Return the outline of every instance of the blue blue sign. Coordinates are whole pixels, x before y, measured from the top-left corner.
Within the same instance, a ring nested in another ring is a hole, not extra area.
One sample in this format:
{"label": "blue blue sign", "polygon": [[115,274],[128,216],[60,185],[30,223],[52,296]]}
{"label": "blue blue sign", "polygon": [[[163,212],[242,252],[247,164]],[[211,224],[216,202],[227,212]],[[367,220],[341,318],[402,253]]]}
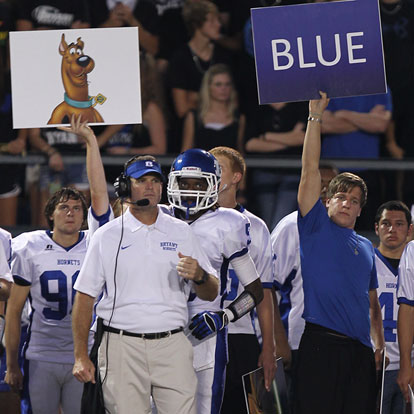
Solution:
{"label": "blue blue sign", "polygon": [[252,23],[259,96],[260,104],[306,100],[319,98],[319,90],[325,91],[331,97],[366,95],[386,92],[386,84],[378,0],[354,0],[346,1],[260,8],[252,9]]}

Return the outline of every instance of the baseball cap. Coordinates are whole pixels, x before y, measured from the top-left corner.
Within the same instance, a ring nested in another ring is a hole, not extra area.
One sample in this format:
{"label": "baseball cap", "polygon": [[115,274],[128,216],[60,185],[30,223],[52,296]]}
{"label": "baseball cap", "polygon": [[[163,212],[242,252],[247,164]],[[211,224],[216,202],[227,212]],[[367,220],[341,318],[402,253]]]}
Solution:
{"label": "baseball cap", "polygon": [[160,164],[158,162],[150,160],[138,160],[127,167],[125,171],[125,176],[131,177],[136,179],[141,177],[149,173],[155,173],[159,175],[164,182],[165,179],[161,170]]}

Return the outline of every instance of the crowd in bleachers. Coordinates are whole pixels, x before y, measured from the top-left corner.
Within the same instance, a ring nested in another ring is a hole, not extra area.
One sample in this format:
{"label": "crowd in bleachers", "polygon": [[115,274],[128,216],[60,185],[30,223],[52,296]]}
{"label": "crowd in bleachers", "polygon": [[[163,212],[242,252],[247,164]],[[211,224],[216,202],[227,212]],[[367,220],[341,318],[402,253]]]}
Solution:
{"label": "crowd in bleachers", "polygon": [[[65,165],[63,155],[83,152],[82,143],[69,133],[52,128],[15,131],[12,126],[8,32],[15,30],[33,30],[132,26],[139,28],[143,123],[139,125],[114,125],[94,128],[102,153],[106,155],[151,154],[156,155],[175,154],[192,147],[208,149],[218,145],[231,146],[247,156],[300,158],[307,113],[307,103],[280,103],[258,106],[256,79],[250,20],[250,8],[299,3],[306,1],[284,0],[275,1],[263,0],[125,0],[121,2],[114,0],[0,0],[0,154],[44,153],[48,158],[48,165],[26,166],[22,164],[0,165],[0,226],[9,227],[19,225],[45,226],[43,207],[50,194],[63,185],[73,185],[87,194],[88,186],[84,165]],[[413,69],[414,43],[413,33],[414,3],[410,0],[380,0],[380,8],[387,79],[390,93],[375,101],[361,97],[357,101],[331,102],[324,120],[322,157],[363,159],[384,157],[402,159],[414,157],[412,96],[414,89]],[[251,209],[261,215],[271,230],[282,217],[296,209],[296,199],[299,171],[292,169],[260,169],[251,169],[240,194],[248,203]],[[398,198],[412,206],[414,195],[410,185],[412,172],[373,173],[365,170],[362,174],[368,183],[372,208],[368,208],[359,226],[366,229],[372,227],[372,210],[386,199]],[[110,184],[122,168],[118,166],[106,166],[107,179]],[[348,140],[348,134],[359,133]],[[360,123],[360,114],[367,119]]]}

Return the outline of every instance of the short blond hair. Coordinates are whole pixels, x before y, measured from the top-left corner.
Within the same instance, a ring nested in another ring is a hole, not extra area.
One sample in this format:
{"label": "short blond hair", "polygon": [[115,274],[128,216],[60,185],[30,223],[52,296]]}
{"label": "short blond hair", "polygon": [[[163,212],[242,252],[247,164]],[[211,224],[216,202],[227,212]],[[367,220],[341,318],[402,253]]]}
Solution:
{"label": "short blond hair", "polygon": [[242,182],[244,177],[246,173],[246,164],[244,159],[242,155],[236,150],[230,147],[223,146],[219,146],[214,148],[209,151],[213,156],[222,156],[227,158],[230,162],[231,168],[233,173],[237,172],[241,173],[242,177],[238,184]]}

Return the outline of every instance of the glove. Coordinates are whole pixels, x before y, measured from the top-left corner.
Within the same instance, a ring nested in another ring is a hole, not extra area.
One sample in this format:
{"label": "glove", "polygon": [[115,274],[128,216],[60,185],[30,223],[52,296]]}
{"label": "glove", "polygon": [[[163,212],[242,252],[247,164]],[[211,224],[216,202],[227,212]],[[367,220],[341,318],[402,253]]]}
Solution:
{"label": "glove", "polygon": [[189,327],[192,335],[196,338],[200,340],[205,338],[210,335],[224,328],[229,322],[228,316],[224,311],[212,312],[208,311],[204,311],[195,315],[191,320]]}

